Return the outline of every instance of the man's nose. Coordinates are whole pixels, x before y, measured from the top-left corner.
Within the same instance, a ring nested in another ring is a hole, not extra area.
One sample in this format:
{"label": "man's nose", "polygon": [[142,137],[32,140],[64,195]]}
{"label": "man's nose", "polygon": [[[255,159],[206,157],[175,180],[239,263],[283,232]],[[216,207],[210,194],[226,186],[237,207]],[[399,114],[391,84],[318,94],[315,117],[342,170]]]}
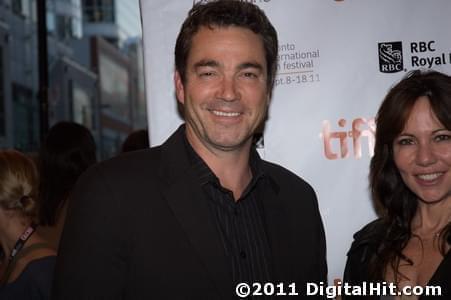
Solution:
{"label": "man's nose", "polygon": [[234,101],[239,100],[240,95],[237,89],[237,84],[234,78],[230,78],[224,77],[220,84],[220,88],[218,94],[218,98],[222,99],[225,101]]}

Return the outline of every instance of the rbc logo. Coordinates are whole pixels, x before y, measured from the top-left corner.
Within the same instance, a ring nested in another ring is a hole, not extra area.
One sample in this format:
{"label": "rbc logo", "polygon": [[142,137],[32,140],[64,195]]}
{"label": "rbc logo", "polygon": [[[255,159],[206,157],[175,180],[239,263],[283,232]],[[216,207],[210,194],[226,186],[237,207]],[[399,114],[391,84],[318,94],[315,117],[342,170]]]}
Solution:
{"label": "rbc logo", "polygon": [[385,73],[395,73],[403,70],[403,61],[402,46],[402,42],[385,42],[383,43],[378,43],[379,58],[379,62],[380,72]]}

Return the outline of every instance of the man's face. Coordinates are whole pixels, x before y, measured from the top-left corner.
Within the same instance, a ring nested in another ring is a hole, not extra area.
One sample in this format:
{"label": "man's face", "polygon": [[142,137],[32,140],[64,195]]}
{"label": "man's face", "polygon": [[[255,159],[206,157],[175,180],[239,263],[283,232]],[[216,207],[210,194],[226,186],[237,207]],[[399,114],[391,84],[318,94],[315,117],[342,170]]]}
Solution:
{"label": "man's face", "polygon": [[231,151],[239,150],[250,145],[253,133],[265,118],[269,100],[269,92],[267,88],[267,69],[262,39],[250,30],[239,27],[230,26],[225,28],[217,27],[210,28],[202,27],[192,38],[191,50],[188,55],[185,82],[181,81],[180,73],[175,73],[175,81],[177,98],[184,106],[185,119],[187,124],[187,136],[194,148],[205,147],[210,150]]}

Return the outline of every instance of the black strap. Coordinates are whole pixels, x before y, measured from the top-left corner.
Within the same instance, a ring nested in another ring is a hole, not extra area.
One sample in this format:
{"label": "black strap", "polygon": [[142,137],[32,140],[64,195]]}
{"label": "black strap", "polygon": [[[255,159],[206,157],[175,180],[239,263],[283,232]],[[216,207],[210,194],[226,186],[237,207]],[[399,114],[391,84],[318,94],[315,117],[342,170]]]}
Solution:
{"label": "black strap", "polygon": [[15,257],[21,250],[27,241],[35,231],[37,226],[37,224],[31,223],[31,224],[21,235],[15,244],[14,248],[12,250],[10,255],[8,259],[8,263],[9,263],[15,259]]}
{"label": "black strap", "polygon": [[31,223],[20,236],[16,242],[14,248],[13,248],[7,261],[6,262],[7,264],[5,272],[3,276],[0,281],[0,284],[6,284],[7,281],[11,273],[14,268],[15,262],[17,261],[17,257],[20,253],[25,244],[32,235],[36,230],[37,224],[33,223]]}

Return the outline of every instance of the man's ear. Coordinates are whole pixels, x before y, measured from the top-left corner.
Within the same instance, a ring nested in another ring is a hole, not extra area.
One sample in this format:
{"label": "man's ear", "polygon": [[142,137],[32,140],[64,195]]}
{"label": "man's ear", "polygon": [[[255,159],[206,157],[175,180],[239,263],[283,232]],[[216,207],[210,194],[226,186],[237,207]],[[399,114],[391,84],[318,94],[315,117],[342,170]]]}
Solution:
{"label": "man's ear", "polygon": [[174,81],[176,96],[178,101],[182,104],[184,104],[184,86],[179,72],[177,71],[175,71],[174,76]]}

